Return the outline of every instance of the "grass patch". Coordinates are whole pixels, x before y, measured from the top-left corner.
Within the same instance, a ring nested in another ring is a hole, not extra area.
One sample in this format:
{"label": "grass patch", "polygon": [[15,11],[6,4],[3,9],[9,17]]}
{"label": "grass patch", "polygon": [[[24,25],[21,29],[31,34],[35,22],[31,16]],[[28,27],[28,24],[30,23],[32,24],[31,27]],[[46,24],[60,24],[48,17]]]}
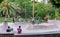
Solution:
{"label": "grass patch", "polygon": [[[0,23],[5,21],[5,18],[0,18]],[[9,18],[8,17],[7,22],[11,22],[13,21]]]}

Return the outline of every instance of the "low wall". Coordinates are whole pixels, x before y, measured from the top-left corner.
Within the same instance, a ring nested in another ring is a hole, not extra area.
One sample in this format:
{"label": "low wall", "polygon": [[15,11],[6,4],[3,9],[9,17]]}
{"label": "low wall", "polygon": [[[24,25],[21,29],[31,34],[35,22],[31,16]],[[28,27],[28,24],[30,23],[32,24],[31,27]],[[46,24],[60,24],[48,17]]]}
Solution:
{"label": "low wall", "polygon": [[0,34],[0,37],[14,37],[14,35],[12,34]]}
{"label": "low wall", "polygon": [[0,34],[0,37],[60,37],[60,34],[51,34],[43,35],[45,34],[41,35],[20,35],[8,34]]}
{"label": "low wall", "polygon": [[23,35],[21,36],[17,35],[14,37],[60,37],[60,34],[48,34],[46,35]]}

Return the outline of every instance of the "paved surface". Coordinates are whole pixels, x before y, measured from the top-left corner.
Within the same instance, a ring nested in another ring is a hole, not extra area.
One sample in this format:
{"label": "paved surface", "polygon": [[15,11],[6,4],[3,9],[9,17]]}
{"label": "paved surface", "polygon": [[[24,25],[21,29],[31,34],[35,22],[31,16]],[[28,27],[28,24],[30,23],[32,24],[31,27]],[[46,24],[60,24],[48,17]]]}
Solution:
{"label": "paved surface", "polygon": [[[31,23],[21,22],[12,23],[8,23],[8,25],[14,29],[14,31],[17,31],[18,26],[22,26],[22,32],[25,32],[23,33],[27,32],[31,32],[31,33],[35,31],[38,33],[39,32],[41,32],[46,31],[46,32],[50,30],[51,31],[52,30],[53,31],[57,29],[58,31],[60,28],[60,21],[58,20],[49,20],[48,23],[45,23],[37,24],[38,26],[33,28],[32,24]],[[4,28],[5,30],[4,26],[6,26],[2,24],[4,23],[0,23],[0,32],[4,32]],[[49,25],[48,26],[48,24],[49,24]],[[51,25],[52,24],[54,25]],[[40,25],[40,26],[39,27],[39,25]],[[30,30],[30,28],[31,28],[31,29]],[[37,30],[39,31],[36,31]]]}
{"label": "paved surface", "polygon": [[[42,33],[45,29],[46,30],[55,29],[53,28],[57,29],[56,28],[60,29],[60,21],[58,20],[49,20],[48,23],[43,23],[45,26],[40,25],[42,26],[37,25],[39,26],[37,30],[39,31],[39,28]],[[0,37],[60,37],[60,34],[47,35],[32,35],[22,36],[18,35],[18,36],[12,34],[0,34]],[[23,30],[26,28],[28,28],[28,29],[34,26],[31,25],[31,23],[21,23],[15,22],[17,23],[8,23],[8,25],[12,27],[14,30],[14,31],[18,31],[16,30],[19,25],[22,26]],[[3,23],[0,23],[0,32],[2,32],[4,33],[4,26]],[[49,25],[49,26],[46,24],[55,24],[53,25]],[[35,30],[37,28],[34,29],[33,27],[32,30]],[[27,27],[30,26],[29,28]],[[29,29],[29,31],[30,31],[30,30]],[[2,31],[2,30],[3,30],[3,31]]]}

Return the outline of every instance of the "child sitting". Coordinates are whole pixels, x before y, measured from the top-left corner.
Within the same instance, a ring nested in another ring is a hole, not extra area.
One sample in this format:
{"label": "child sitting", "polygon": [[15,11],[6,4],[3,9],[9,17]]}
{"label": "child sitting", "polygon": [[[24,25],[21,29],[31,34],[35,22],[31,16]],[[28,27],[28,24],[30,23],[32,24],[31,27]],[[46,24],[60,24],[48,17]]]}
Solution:
{"label": "child sitting", "polygon": [[22,30],[20,25],[18,29],[17,27],[17,31],[19,32],[16,33],[21,34]]}
{"label": "child sitting", "polygon": [[5,31],[10,32],[14,29],[10,28],[10,27],[9,25],[7,30]]}

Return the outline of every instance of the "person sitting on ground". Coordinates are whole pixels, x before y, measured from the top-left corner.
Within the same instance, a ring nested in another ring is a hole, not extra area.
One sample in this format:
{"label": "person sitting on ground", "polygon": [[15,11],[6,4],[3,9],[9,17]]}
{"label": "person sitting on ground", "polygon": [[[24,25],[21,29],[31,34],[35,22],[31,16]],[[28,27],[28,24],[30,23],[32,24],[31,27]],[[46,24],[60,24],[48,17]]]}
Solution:
{"label": "person sitting on ground", "polygon": [[17,29],[17,33],[20,34],[21,34],[22,30],[20,25]]}
{"label": "person sitting on ground", "polygon": [[13,31],[13,28],[10,28],[10,26],[7,27],[9,28],[5,31],[9,32]]}

